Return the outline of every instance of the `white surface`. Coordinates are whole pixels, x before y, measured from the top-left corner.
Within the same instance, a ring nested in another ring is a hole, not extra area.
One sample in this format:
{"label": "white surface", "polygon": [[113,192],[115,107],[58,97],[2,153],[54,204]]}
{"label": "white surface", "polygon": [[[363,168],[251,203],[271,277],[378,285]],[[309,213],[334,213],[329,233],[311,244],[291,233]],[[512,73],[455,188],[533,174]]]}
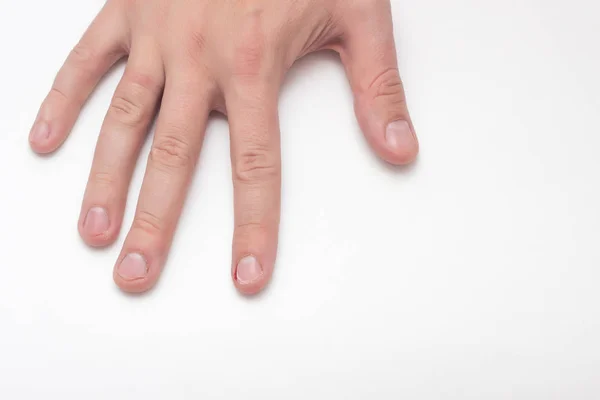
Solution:
{"label": "white surface", "polygon": [[[281,98],[284,168],[283,215],[278,265],[274,281],[265,295],[251,301],[237,295],[229,279],[232,198],[226,122],[212,122],[201,162],[167,269],[157,289],[142,298],[123,295],[112,284],[111,271],[121,242],[106,251],[88,250],[77,237],[76,222],[98,130],[121,70],[107,78],[86,108],[67,145],[52,158],[36,158],[27,146],[28,129],[59,65],[103,2],[64,0],[0,1],[0,122],[1,221],[0,228],[0,399],[413,399],[600,399],[600,118],[599,4],[591,0],[556,1],[396,0],[394,10],[398,47],[412,114],[421,140],[422,153],[416,167],[400,171],[382,165],[369,150],[355,123],[350,93],[340,63],[332,56],[312,55],[291,72]],[[143,173],[141,162],[130,194],[135,199]],[[126,223],[130,222],[135,201],[129,201]]]}

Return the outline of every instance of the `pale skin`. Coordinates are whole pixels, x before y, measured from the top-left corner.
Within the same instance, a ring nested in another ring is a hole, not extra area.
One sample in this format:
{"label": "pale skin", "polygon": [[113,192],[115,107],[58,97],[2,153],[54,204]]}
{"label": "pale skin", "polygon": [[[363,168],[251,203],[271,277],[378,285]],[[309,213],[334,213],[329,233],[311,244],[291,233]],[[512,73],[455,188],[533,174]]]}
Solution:
{"label": "pale skin", "polygon": [[156,114],[157,125],[133,222],[115,265],[113,277],[117,285],[126,292],[145,292],[155,285],[164,267],[200,151],[209,114],[213,111],[225,114],[229,119],[235,215],[231,275],[235,287],[244,295],[256,294],[266,286],[272,276],[276,259],[280,213],[281,167],[278,98],[283,78],[294,62],[308,53],[326,49],[340,53],[354,95],[357,120],[370,146],[386,162],[396,165],[410,164],[418,154],[418,143],[409,114],[397,65],[389,0],[109,0],[66,60],[40,110],[29,137],[31,146],[37,153],[52,153],[67,138],[85,102],[103,75],[121,58],[128,57],[125,72],[117,88],[100,132],[89,179],[83,201],[78,227],[81,237],[91,247],[104,247],[115,241],[121,228],[129,184],[143,141]]}

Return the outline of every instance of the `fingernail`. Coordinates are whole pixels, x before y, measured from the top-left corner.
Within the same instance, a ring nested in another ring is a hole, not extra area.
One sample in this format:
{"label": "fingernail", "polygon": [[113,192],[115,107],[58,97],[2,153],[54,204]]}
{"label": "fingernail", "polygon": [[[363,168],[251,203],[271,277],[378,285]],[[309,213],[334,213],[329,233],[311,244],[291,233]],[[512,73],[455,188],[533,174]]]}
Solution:
{"label": "fingernail", "polygon": [[255,281],[261,277],[263,273],[262,267],[255,257],[251,256],[247,256],[239,261],[236,272],[236,278],[239,283],[243,284],[247,284],[251,283]]}
{"label": "fingernail", "polygon": [[50,132],[50,127],[46,122],[42,121],[38,121],[33,127],[30,134],[30,142],[41,143],[45,141],[49,138]]}
{"label": "fingernail", "polygon": [[126,256],[121,262],[117,269],[117,274],[122,278],[129,281],[143,278],[147,275],[148,269],[147,264],[143,256],[139,254],[135,253],[131,253]]}
{"label": "fingernail", "polygon": [[97,236],[105,233],[109,228],[110,223],[107,211],[105,209],[98,207],[92,207],[88,212],[85,219],[83,227],[85,234],[89,236]]}
{"label": "fingernail", "polygon": [[402,120],[398,121],[395,121],[389,124],[386,131],[386,141],[389,147],[395,150],[404,149],[415,145],[416,138],[413,134],[407,121]]}

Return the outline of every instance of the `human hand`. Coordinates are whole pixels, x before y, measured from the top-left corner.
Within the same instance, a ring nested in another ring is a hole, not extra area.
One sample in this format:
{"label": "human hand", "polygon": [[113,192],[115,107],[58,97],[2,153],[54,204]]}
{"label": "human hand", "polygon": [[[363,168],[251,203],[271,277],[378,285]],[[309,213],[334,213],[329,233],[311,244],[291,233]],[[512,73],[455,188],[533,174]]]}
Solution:
{"label": "human hand", "polygon": [[91,246],[106,246],[115,240],[121,227],[129,184],[139,151],[157,109],[160,104],[156,131],[133,223],[115,267],[114,280],[126,292],[144,292],[155,284],[164,266],[200,150],[209,113],[217,111],[229,116],[235,211],[232,265],[232,278],[237,289],[245,294],[255,294],[269,282],[275,264],[280,214],[281,161],[277,104],[279,91],[284,75],[296,60],[309,53],[324,49],[336,50],[340,55],[353,90],[358,121],[369,143],[381,158],[392,164],[407,164],[414,160],[418,151],[418,144],[406,105],[402,84],[398,73],[389,0],[109,0],[67,59],[42,105],[30,135],[30,145],[37,153],[48,153],[57,149],[70,133],[84,103],[100,79],[115,62],[128,55],[126,70],[116,90],[101,130],[79,220],[79,231],[84,241]]}

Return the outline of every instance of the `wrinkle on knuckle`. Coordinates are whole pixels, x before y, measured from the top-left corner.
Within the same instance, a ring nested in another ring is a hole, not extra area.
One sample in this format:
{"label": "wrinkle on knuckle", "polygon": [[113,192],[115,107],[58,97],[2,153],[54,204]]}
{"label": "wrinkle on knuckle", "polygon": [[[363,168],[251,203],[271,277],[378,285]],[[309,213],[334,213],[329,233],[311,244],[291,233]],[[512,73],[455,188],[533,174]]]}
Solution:
{"label": "wrinkle on knuckle", "polygon": [[121,92],[116,94],[113,98],[110,105],[110,110],[113,117],[122,124],[129,126],[137,126],[143,122],[145,114],[142,105],[137,100],[133,100],[135,96]]}
{"label": "wrinkle on knuckle", "polygon": [[146,211],[138,211],[133,221],[132,230],[139,230],[146,233],[151,236],[159,236],[164,228],[163,224],[160,218],[150,212]]}
{"label": "wrinkle on knuckle", "polygon": [[123,51],[121,50],[112,50],[100,48],[94,48],[93,46],[83,42],[80,42],[72,48],[65,65],[75,73],[82,74],[83,77],[95,76],[109,64],[109,61],[120,57]]}
{"label": "wrinkle on knuckle", "polygon": [[180,137],[180,136],[168,134],[156,139],[150,152],[150,161],[157,167],[163,169],[174,169],[187,168],[193,165],[193,159],[189,143]]}
{"label": "wrinkle on knuckle", "polygon": [[272,230],[268,228],[265,222],[260,222],[256,220],[243,220],[245,221],[236,222],[234,232],[234,243],[246,242],[251,238],[263,237],[267,237]]}
{"label": "wrinkle on knuckle", "polygon": [[369,86],[368,91],[375,100],[382,98],[388,99],[393,104],[401,104],[405,102],[404,95],[404,88],[397,68],[388,68],[376,76]]}
{"label": "wrinkle on knuckle", "polygon": [[95,52],[93,51],[91,47],[81,42],[73,47],[69,56],[70,61],[74,63],[79,66],[92,64],[96,58]]}
{"label": "wrinkle on knuckle", "polygon": [[93,172],[90,179],[93,184],[100,186],[106,187],[110,187],[116,185],[117,183],[115,176],[113,174],[105,172],[99,172],[101,171],[97,172]]}
{"label": "wrinkle on knuckle", "polygon": [[190,45],[193,46],[195,52],[199,53],[203,52],[206,48],[207,45],[207,41],[205,35],[197,29],[192,29],[189,37],[190,39]]}
{"label": "wrinkle on knuckle", "polygon": [[259,184],[278,179],[280,175],[280,168],[278,164],[269,153],[266,149],[254,147],[246,150],[237,155],[234,164],[234,181],[243,184]]}
{"label": "wrinkle on knuckle", "polygon": [[279,226],[279,221],[276,214],[267,214],[258,212],[245,212],[236,218],[233,237],[233,247],[236,248],[246,247],[250,243],[263,243],[272,241],[277,242],[277,233]]}
{"label": "wrinkle on knuckle", "polygon": [[160,90],[161,85],[160,81],[151,75],[141,72],[127,72],[117,90],[111,102],[110,107],[111,113],[116,120],[128,126],[138,126],[149,120],[148,114],[152,112],[150,108],[158,94]]}
{"label": "wrinkle on knuckle", "polygon": [[51,88],[50,93],[50,95],[64,100],[69,100],[69,98],[65,92],[56,85],[55,85]]}
{"label": "wrinkle on knuckle", "polygon": [[368,86],[368,90],[374,90],[378,91],[381,86],[389,86],[389,81],[393,85],[395,81],[399,81],[399,74],[397,68],[387,68],[380,72],[373,78]]}
{"label": "wrinkle on knuckle", "polygon": [[196,68],[204,66],[206,61],[204,55],[206,53],[208,44],[206,36],[198,29],[194,27],[195,28],[186,29],[187,34],[182,38],[183,44],[179,50],[180,53],[176,55],[182,58],[184,62],[190,65],[191,67]]}

